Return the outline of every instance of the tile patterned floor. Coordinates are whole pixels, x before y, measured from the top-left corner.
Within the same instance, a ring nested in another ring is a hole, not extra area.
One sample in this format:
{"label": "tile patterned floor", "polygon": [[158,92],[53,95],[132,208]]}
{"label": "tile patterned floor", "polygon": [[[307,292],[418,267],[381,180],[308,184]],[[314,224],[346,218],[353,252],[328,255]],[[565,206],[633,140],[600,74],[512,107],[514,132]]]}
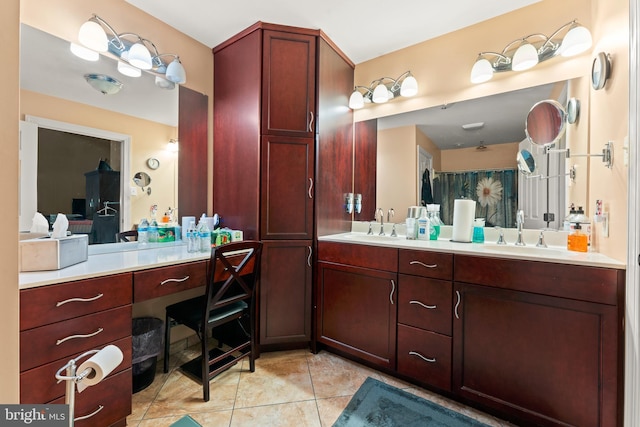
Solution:
{"label": "tile patterned floor", "polygon": [[180,356],[172,356],[172,368],[168,374],[162,373],[161,362],[153,383],[146,389],[133,395],[133,412],[127,419],[127,425],[135,427],[156,427],[169,426],[187,413],[204,427],[246,427],[289,426],[330,427],[368,376],[372,377],[468,415],[493,427],[512,426],[507,423],[417,387],[325,351],[313,355],[307,350],[263,353],[256,363],[255,373],[248,372],[248,358],[211,380],[211,398],[209,402],[203,402],[201,385],[185,375],[175,367],[183,363]]}

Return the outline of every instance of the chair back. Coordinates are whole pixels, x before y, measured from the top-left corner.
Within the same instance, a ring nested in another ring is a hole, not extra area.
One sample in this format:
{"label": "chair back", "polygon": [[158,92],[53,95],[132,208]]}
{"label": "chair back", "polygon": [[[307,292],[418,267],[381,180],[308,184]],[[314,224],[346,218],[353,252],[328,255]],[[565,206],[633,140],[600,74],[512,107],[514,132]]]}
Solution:
{"label": "chair back", "polygon": [[138,236],[138,231],[136,230],[127,230],[129,231],[125,231],[117,233],[116,234],[116,242],[129,242],[131,238],[135,238],[136,241]]}
{"label": "chair back", "polygon": [[215,247],[212,250],[208,271],[208,280],[206,294],[206,302],[203,315],[203,321],[207,322],[209,311],[240,301],[245,301],[250,308],[254,310],[254,297],[259,279],[262,243],[257,241],[234,242]]}

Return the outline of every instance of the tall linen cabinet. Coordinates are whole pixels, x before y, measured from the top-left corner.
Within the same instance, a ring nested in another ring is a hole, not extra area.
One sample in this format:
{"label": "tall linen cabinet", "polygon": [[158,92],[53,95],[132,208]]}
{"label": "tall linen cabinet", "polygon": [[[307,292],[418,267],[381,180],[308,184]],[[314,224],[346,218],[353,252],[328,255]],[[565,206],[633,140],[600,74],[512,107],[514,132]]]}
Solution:
{"label": "tall linen cabinet", "polygon": [[353,145],[351,112],[348,108],[348,97],[353,88],[353,63],[320,31],[259,22],[214,48],[214,167],[213,206],[227,227],[244,230],[244,239],[259,239],[264,243],[259,296],[259,341],[262,348],[302,345],[311,342],[312,324],[312,287],[316,236],[349,230],[351,216],[344,211],[343,194],[351,191]]}

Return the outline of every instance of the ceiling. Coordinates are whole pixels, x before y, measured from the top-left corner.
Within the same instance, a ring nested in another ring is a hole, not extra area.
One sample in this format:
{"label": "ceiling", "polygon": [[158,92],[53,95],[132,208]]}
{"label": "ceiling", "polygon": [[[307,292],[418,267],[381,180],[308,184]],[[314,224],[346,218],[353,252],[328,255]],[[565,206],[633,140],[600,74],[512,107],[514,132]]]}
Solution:
{"label": "ceiling", "polygon": [[356,64],[477,23],[540,1],[536,0],[468,0],[442,1],[406,0],[396,3],[379,0],[239,0],[224,2],[208,0],[181,0],[178,4],[173,0],[126,0],[127,2],[210,47],[214,47],[258,21],[322,30]]}

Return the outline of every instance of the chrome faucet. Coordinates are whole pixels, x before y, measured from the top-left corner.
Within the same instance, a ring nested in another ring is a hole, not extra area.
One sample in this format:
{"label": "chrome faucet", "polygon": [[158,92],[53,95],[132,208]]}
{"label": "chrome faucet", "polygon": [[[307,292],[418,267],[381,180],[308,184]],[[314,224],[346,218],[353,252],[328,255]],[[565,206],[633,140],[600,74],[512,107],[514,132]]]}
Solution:
{"label": "chrome faucet", "polygon": [[499,232],[499,235],[498,240],[496,243],[496,244],[501,245],[506,245],[506,242],[504,238],[504,234],[502,228],[498,226],[493,227]]}
{"label": "chrome faucet", "polygon": [[382,208],[378,208],[376,212],[376,219],[379,214],[380,218],[380,225],[381,223],[379,235],[382,236],[384,236],[385,235],[384,230],[384,212]]}
{"label": "chrome faucet", "polygon": [[515,245],[520,246],[525,246],[525,242],[524,242],[522,233],[524,222],[524,214],[523,210],[519,210],[516,215],[517,235],[517,239],[515,243]]}
{"label": "chrome faucet", "polygon": [[536,245],[536,247],[548,248],[547,247],[547,245],[544,239],[544,230],[541,230],[540,233],[538,241]]}

